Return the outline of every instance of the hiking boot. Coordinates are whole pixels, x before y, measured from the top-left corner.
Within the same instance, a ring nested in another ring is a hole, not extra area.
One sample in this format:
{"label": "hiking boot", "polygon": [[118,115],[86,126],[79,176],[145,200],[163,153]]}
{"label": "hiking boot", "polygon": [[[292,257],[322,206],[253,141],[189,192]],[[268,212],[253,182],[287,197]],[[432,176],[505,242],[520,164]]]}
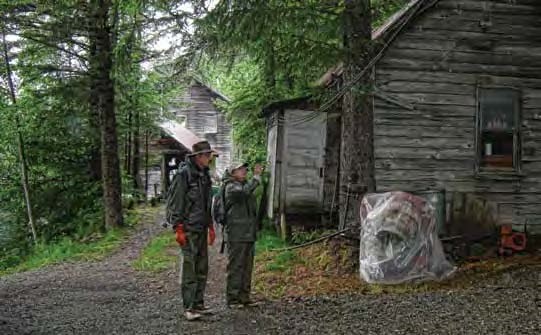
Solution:
{"label": "hiking boot", "polygon": [[254,307],[258,306],[262,304],[262,302],[250,300],[249,300],[245,302],[243,302],[243,305],[246,307]]}
{"label": "hiking boot", "polygon": [[212,309],[208,307],[204,306],[196,306],[193,310],[193,311],[202,315],[209,315],[213,313]]}
{"label": "hiking boot", "polygon": [[193,321],[201,318],[202,316],[203,315],[199,313],[194,310],[188,310],[184,312],[184,317],[189,321]]}
{"label": "hiking boot", "polygon": [[229,303],[228,306],[230,309],[243,309],[245,307],[244,304],[240,303]]}

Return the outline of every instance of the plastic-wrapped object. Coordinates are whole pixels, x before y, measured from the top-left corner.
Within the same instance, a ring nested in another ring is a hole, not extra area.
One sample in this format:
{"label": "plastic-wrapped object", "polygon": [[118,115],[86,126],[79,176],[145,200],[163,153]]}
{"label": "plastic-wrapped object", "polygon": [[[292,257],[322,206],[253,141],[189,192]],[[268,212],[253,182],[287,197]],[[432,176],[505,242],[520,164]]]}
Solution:
{"label": "plastic-wrapped object", "polygon": [[438,237],[436,229],[435,211],[432,205],[423,198],[404,192],[390,192],[379,194],[368,194],[362,201],[360,210],[361,220],[360,253],[360,274],[363,279],[370,283],[396,284],[414,280],[438,280],[448,277],[456,268],[446,260],[441,242]]}

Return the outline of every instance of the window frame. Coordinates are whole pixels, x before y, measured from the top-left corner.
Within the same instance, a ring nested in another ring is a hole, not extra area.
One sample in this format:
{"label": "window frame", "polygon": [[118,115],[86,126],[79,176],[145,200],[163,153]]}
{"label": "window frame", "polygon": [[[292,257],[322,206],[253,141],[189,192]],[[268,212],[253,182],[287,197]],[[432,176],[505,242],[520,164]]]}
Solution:
{"label": "window frame", "polygon": [[[475,132],[475,146],[476,150],[475,155],[475,171],[477,176],[486,175],[506,175],[521,175],[522,139],[522,94],[521,90],[516,87],[500,85],[486,85],[478,84],[476,88],[476,109]],[[516,96],[514,103],[514,119],[515,125],[512,130],[513,134],[513,163],[511,168],[507,168],[483,166],[482,162],[483,158],[483,147],[482,134],[483,130],[481,110],[481,90],[506,90],[513,91]]]}

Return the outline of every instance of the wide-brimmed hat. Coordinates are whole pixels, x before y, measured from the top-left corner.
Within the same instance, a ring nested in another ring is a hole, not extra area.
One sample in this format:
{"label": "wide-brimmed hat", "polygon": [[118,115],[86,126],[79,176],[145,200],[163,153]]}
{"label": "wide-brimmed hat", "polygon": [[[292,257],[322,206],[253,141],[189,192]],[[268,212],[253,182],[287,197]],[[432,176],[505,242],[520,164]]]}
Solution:
{"label": "wide-brimmed hat", "polygon": [[201,141],[192,145],[192,150],[191,154],[188,155],[190,156],[194,156],[200,154],[213,153],[217,152],[216,151],[212,149],[209,142],[207,141]]}

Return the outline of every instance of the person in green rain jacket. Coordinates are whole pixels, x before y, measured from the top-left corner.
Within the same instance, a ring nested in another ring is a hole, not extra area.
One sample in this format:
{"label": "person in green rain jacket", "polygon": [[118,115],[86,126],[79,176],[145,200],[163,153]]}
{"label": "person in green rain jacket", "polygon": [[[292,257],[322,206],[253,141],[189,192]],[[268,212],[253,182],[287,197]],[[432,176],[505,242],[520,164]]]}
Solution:
{"label": "person in green rain jacket", "polygon": [[214,156],[214,152],[207,141],[202,141],[193,145],[191,154],[175,176],[168,192],[166,210],[166,219],[173,227],[176,236],[176,240],[182,250],[181,286],[184,309],[184,316],[189,320],[195,320],[201,318],[203,314],[208,314],[211,310],[204,305],[204,295],[206,286],[208,270],[208,251],[207,244],[212,245],[215,239],[215,232],[211,216],[211,179],[209,173],[209,165]]}
{"label": "person in green rain jacket", "polygon": [[251,300],[250,296],[257,230],[257,219],[256,200],[254,192],[261,180],[262,166],[256,165],[254,169],[254,177],[247,182],[248,164],[242,163],[232,164],[229,170],[230,176],[225,182],[225,192],[224,196],[225,210],[225,237],[228,253],[226,298],[229,308],[241,308],[245,306],[253,306],[258,304]]}

